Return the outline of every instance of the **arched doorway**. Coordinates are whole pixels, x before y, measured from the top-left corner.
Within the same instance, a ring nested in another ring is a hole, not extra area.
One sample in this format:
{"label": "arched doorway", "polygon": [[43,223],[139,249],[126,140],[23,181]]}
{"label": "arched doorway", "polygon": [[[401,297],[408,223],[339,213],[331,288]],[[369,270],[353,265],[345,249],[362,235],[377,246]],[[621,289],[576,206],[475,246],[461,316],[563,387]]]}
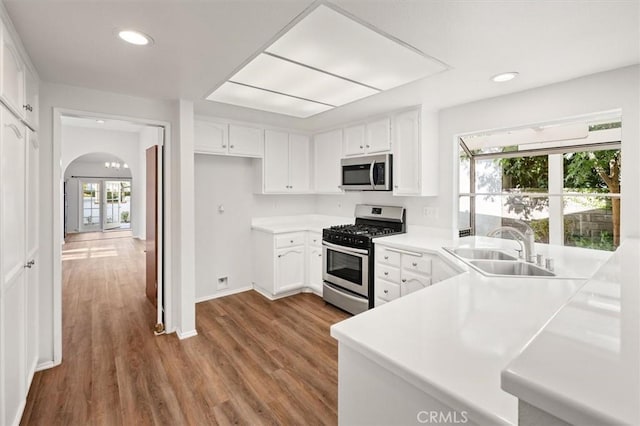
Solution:
{"label": "arched doorway", "polygon": [[132,193],[132,172],[128,163],[119,157],[109,153],[89,153],[76,158],[66,168],[64,174],[64,217],[65,235],[84,232],[102,232],[112,230],[130,230],[132,222],[132,210],[133,198],[140,195]]}

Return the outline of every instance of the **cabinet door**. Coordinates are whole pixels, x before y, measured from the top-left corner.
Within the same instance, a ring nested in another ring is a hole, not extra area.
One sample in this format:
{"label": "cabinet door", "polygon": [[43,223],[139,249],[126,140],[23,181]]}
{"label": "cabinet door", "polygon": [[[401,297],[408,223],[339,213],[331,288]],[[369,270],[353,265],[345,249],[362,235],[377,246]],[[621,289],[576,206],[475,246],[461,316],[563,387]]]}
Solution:
{"label": "cabinet door", "polygon": [[268,130],[265,133],[265,149],[263,163],[263,178],[264,192],[271,192],[280,193],[289,191],[289,148],[288,133]]}
{"label": "cabinet door", "polygon": [[365,151],[368,153],[390,152],[391,148],[390,121],[388,118],[379,120],[366,124],[366,138]]}
{"label": "cabinet door", "polygon": [[264,150],[264,130],[262,129],[251,127],[235,125],[229,125],[229,154],[241,156],[262,157]]}
{"label": "cabinet door", "polygon": [[411,293],[419,290],[431,285],[431,278],[407,272],[403,270],[402,273],[402,277],[400,287],[400,296],[404,296]]}
{"label": "cabinet door", "polygon": [[4,106],[0,106],[0,181],[1,213],[0,242],[1,246],[0,283],[0,341],[2,341],[0,356],[2,368],[0,372],[0,389],[3,389],[4,411],[1,424],[17,424],[16,418],[26,394],[25,352],[26,348],[25,331],[26,310],[25,303],[25,229],[26,225],[25,214],[25,196],[26,192],[25,179],[25,126],[9,112]]}
{"label": "cabinet door", "polygon": [[289,134],[289,189],[293,192],[310,192],[310,139],[307,135]]}
{"label": "cabinet door", "polygon": [[361,155],[364,154],[365,142],[365,125],[358,125],[350,127],[344,129],[343,138],[343,151],[345,156]]}
{"label": "cabinet door", "polygon": [[420,127],[419,115],[419,111],[415,110],[396,115],[394,122],[394,134],[395,134],[393,166],[393,191],[394,195],[419,195],[421,191],[421,183],[420,179],[421,173]]}
{"label": "cabinet door", "polygon": [[207,121],[197,120],[194,125],[194,151],[202,153],[227,154],[228,150],[228,125],[226,124]]}
{"label": "cabinet door", "polygon": [[39,82],[34,72],[25,67],[25,103],[24,107],[25,113],[25,121],[33,130],[38,130],[39,122]]}
{"label": "cabinet door", "polygon": [[316,193],[342,193],[341,184],[341,166],[340,161],[342,157],[342,130],[337,130],[320,134],[314,136],[314,181]]}
{"label": "cabinet door", "polygon": [[288,291],[298,289],[304,286],[304,265],[305,261],[304,254],[304,246],[279,250],[276,253],[276,270],[275,275],[276,279],[275,288],[275,292],[279,293]]}
{"label": "cabinet door", "polygon": [[0,79],[0,93],[5,102],[18,114],[24,118],[24,90],[25,84],[24,65],[13,42],[6,28],[2,29],[2,42],[1,59],[2,65]]}
{"label": "cabinet door", "polygon": [[312,246],[309,251],[308,274],[308,286],[316,292],[320,294],[322,293],[322,287],[323,283],[322,274],[323,265],[322,260],[322,249],[319,247],[314,247]]}

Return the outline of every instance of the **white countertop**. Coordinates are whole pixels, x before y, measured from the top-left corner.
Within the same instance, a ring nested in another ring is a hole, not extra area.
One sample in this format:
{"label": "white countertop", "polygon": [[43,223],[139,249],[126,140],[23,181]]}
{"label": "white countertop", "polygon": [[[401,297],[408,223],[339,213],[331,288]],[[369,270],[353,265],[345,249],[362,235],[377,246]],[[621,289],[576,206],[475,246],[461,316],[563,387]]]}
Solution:
{"label": "white countertop", "polygon": [[529,344],[518,357],[509,364],[502,377],[503,389],[552,414],[570,423],[595,425],[612,424],[640,424],[640,239],[626,240],[606,265],[599,270],[554,317]]}
{"label": "white countertop", "polygon": [[309,214],[307,215],[284,216],[270,217],[261,217],[252,219],[252,229],[259,231],[276,234],[282,233],[308,231],[321,232],[323,228],[336,225],[349,224],[354,222],[354,217],[345,217]]}
{"label": "white countertop", "polygon": [[[505,367],[548,320],[584,283],[585,279],[487,277],[471,269],[462,274],[348,319],[332,326],[330,334],[340,342],[363,354],[456,410],[468,412],[471,420],[481,424],[517,423],[517,399],[500,388],[500,374]],[[377,243],[404,249],[436,252],[444,258],[456,259],[440,247],[471,246],[507,249],[518,244],[513,241],[482,237],[468,237],[455,240],[442,235],[433,237],[427,232],[413,232],[410,228],[407,234],[375,239]],[[591,276],[611,254],[589,250],[536,245],[536,251],[553,256],[560,272],[569,276]]]}

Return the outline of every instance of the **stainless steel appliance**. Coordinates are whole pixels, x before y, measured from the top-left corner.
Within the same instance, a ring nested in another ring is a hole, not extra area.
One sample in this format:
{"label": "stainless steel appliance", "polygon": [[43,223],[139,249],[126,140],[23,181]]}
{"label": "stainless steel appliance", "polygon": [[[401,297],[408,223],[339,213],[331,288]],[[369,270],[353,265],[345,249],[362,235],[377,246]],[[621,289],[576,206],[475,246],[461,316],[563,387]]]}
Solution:
{"label": "stainless steel appliance", "polygon": [[392,190],[392,154],[383,154],[381,155],[363,156],[341,159],[342,175],[342,181],[341,188],[346,191],[388,191]]}
{"label": "stainless steel appliance", "polygon": [[405,232],[406,228],[405,219],[406,215],[404,207],[390,206],[357,205],[355,212],[355,224],[335,226],[323,230],[323,300],[353,314],[361,313],[374,306],[374,238]]}

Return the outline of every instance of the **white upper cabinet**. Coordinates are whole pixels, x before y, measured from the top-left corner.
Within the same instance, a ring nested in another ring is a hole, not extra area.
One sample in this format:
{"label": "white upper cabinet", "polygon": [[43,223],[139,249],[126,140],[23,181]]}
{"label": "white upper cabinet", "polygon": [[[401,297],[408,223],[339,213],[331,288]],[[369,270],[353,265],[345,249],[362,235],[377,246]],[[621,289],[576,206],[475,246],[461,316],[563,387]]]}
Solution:
{"label": "white upper cabinet", "polygon": [[310,182],[310,140],[309,136],[297,134],[289,134],[289,180],[290,190],[297,192],[309,192],[311,187]]}
{"label": "white upper cabinet", "polygon": [[201,120],[195,120],[194,139],[194,148],[195,152],[199,153],[228,154],[228,124]]}
{"label": "white upper cabinet", "polygon": [[391,128],[389,118],[385,118],[378,120],[369,122],[364,124],[348,127],[344,129],[344,156],[351,156],[371,154],[387,152],[391,151]]}
{"label": "white upper cabinet", "polygon": [[246,157],[253,157],[262,158],[264,151],[264,130],[257,127],[226,123],[223,121],[217,121],[206,119],[196,119],[194,126],[194,152],[205,154],[228,155]]}
{"label": "white upper cabinet", "polygon": [[365,152],[369,154],[376,153],[387,152],[391,150],[391,135],[390,133],[391,129],[389,117],[380,120],[374,121],[366,124],[366,135]]}
{"label": "white upper cabinet", "polygon": [[35,73],[25,66],[25,93],[24,116],[26,124],[32,129],[37,131],[39,124],[39,83]]}
{"label": "white upper cabinet", "polygon": [[263,182],[264,188],[264,192],[278,193],[279,192],[288,192],[289,188],[289,135],[285,132],[266,130],[265,135],[264,170]]}
{"label": "white upper cabinet", "polygon": [[256,157],[263,157],[264,134],[264,130],[256,127],[243,126],[231,124],[229,127],[229,154],[241,156]]}
{"label": "white upper cabinet", "polygon": [[343,137],[344,155],[347,156],[361,155],[365,153],[365,125],[357,125],[355,126],[348,127],[344,129]]}
{"label": "white upper cabinet", "polygon": [[25,101],[25,67],[16,47],[6,28],[2,27],[2,46],[0,54],[0,59],[2,64],[0,78],[0,96],[5,104],[16,114],[21,118],[25,118]]}
{"label": "white upper cabinet", "polygon": [[437,111],[425,113],[421,108],[411,110],[396,114],[393,118],[393,133],[394,137],[393,150],[393,194],[400,196],[438,196],[439,174],[439,161]]}
{"label": "white upper cabinet", "polygon": [[419,110],[414,110],[398,114],[394,118],[394,141],[393,160],[394,164],[393,171],[393,189],[394,195],[420,195],[421,187],[421,180],[420,173],[421,165],[419,160],[421,151],[420,146],[420,115]]}
{"label": "white upper cabinet", "polygon": [[332,131],[318,134],[314,136],[314,188],[316,193],[328,194],[337,193],[343,193],[340,187],[341,183],[341,173],[340,160],[342,156],[342,129]]}
{"label": "white upper cabinet", "polygon": [[310,138],[305,135],[269,130],[265,130],[265,151],[262,163],[262,173],[261,192],[266,193],[310,193]]}

